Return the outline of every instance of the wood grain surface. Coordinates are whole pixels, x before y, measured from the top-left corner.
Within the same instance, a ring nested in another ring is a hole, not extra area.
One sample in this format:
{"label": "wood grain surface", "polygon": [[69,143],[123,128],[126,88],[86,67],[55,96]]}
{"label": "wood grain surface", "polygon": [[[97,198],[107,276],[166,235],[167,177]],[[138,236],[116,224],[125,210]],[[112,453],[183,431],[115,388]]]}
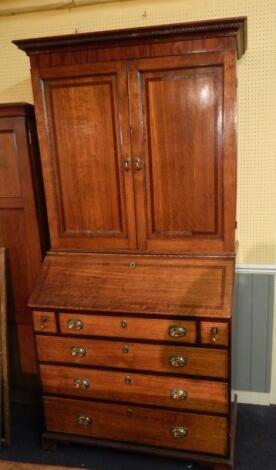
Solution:
{"label": "wood grain surface", "polygon": [[49,254],[45,260],[29,303],[34,308],[88,310],[112,312],[141,313],[184,316],[194,315],[230,318],[232,309],[232,299],[234,258],[208,258],[196,257],[136,255],[68,254]]}
{"label": "wood grain surface", "polygon": [[[67,399],[61,399],[49,397],[44,397],[44,406],[48,431],[62,432],[71,434],[111,439],[144,444],[211,453],[221,455],[225,455],[227,451],[227,419],[223,417],[203,415],[188,413],[125,406]],[[185,428],[187,434],[181,438],[175,438],[172,433],[175,427]],[[91,424],[79,424],[78,420],[81,416],[91,420]]]}
{"label": "wood grain surface", "polygon": [[[116,317],[100,315],[84,315],[76,313],[58,313],[61,334],[67,334],[79,336],[85,335],[92,336],[131,338],[148,340],[169,341],[189,343],[196,343],[196,321],[174,320],[169,320],[142,318],[137,318],[125,316]],[[183,336],[171,336],[170,332],[172,328],[182,328],[185,333]],[[81,329],[73,329],[72,322],[81,321]]]}
{"label": "wood grain surface", "polygon": [[[200,411],[214,413],[227,413],[228,407],[228,384],[214,381],[191,379],[175,377],[165,377],[146,374],[99,370],[91,368],[80,368],[48,365],[40,364],[40,370],[42,387],[45,394],[55,394],[113,401],[119,401],[142,404]],[[174,399],[173,396],[182,390],[187,394],[185,399]],[[76,381],[85,381],[87,388],[82,388],[76,387]]]}
{"label": "wood grain surface", "polygon": [[[65,470],[69,468],[67,467],[56,466],[44,465],[40,465],[25,463],[20,463],[18,462],[1,460],[0,464],[1,470]],[[74,467],[70,467],[71,470],[80,470],[82,469]]]}
{"label": "wood grain surface", "polygon": [[[185,374],[199,376],[204,376],[224,379],[228,378],[228,352],[221,349],[208,349],[179,346],[170,346],[156,345],[144,343],[98,340],[75,338],[51,337],[50,341],[48,336],[36,335],[38,357],[41,362],[63,363],[128,369],[154,371],[176,374]],[[183,358],[184,362],[183,366],[174,366],[169,362],[173,358]],[[81,357],[73,354],[73,350],[82,348],[85,354]]]}

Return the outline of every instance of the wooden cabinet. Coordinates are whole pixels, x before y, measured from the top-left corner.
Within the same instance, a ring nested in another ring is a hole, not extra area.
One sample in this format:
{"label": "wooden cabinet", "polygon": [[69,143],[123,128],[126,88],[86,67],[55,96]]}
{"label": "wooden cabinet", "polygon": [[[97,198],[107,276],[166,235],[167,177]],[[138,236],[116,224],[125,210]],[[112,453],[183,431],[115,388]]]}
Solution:
{"label": "wooden cabinet", "polygon": [[217,468],[233,468],[235,411],[230,402],[231,325],[235,255],[236,159],[236,61],[246,50],[246,18],[232,19],[127,30],[15,41],[16,45],[30,55],[32,77],[51,239],[51,248],[44,262],[29,302],[33,315],[44,400],[46,427],[44,441],[74,441],[143,451],[196,460]]}
{"label": "wooden cabinet", "polygon": [[31,313],[27,306],[29,297],[42,263],[42,257],[48,245],[47,226],[46,215],[44,205],[43,190],[35,125],[33,105],[24,103],[0,104],[0,246],[8,247],[9,267],[10,304],[11,310],[10,316],[12,363],[12,380],[13,390],[22,395],[22,391],[33,382],[32,375],[36,373],[36,366]]}

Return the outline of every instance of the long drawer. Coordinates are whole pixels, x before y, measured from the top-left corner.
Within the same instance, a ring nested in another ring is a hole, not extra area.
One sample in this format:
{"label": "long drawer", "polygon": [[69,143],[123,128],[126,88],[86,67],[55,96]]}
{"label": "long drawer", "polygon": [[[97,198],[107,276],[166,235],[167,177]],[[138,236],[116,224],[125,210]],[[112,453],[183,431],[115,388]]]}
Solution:
{"label": "long drawer", "polygon": [[227,455],[227,419],[222,417],[152,409],[151,408],[133,407],[81,400],[65,399],[49,397],[44,397],[44,403],[46,422],[48,431],[130,442],[134,442],[148,445],[202,452],[220,455]]}
{"label": "long drawer", "polygon": [[227,413],[228,399],[228,388],[226,383],[173,377],[168,377],[134,373],[128,373],[71,367],[64,367],[48,365],[40,365],[41,380],[44,392],[48,393],[115,401],[120,401],[176,408],[218,413]]}
{"label": "long drawer", "polygon": [[175,341],[192,343],[196,343],[196,322],[194,321],[152,319],[148,319],[129,317],[121,317],[97,315],[90,315],[66,313],[61,313],[57,316],[59,317],[60,329],[62,334],[87,335],[111,337],[132,338],[148,340],[171,341]]}
{"label": "long drawer", "polygon": [[149,370],[159,372],[166,372],[178,374],[184,374],[222,378],[225,379],[228,375],[228,354],[226,350],[175,346],[170,346],[146,344],[131,342],[126,343],[117,341],[94,340],[79,338],[74,338],[52,337],[49,342],[49,337],[41,335],[36,336],[38,356],[41,362],[58,362],[72,364],[78,364],[116,368],[132,369],[139,370]]}

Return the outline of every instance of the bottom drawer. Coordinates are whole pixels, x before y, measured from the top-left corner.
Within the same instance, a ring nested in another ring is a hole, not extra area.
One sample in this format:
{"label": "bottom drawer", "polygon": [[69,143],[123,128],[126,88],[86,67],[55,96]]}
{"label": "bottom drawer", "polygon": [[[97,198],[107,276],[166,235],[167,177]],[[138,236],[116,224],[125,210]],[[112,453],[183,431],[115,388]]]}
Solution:
{"label": "bottom drawer", "polygon": [[133,407],[95,402],[48,397],[44,397],[44,403],[46,422],[48,431],[114,440],[164,447],[222,455],[227,455],[227,419],[223,417],[161,410],[154,410],[149,408]]}

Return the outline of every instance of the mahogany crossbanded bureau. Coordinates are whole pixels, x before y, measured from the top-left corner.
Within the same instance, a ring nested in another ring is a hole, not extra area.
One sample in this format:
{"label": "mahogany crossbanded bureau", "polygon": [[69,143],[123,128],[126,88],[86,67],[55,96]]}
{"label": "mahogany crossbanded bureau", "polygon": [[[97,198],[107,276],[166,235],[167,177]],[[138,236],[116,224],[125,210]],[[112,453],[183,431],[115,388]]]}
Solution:
{"label": "mahogany crossbanded bureau", "polygon": [[233,457],[235,426],[235,407],[231,406],[231,325],[235,248],[236,154],[236,61],[246,50],[246,18],[231,19],[15,41],[30,57],[32,78],[51,240],[51,245],[30,300],[33,318],[44,403],[46,430],[43,436],[45,444],[69,441],[152,453],[202,462],[218,470],[233,468]]}

